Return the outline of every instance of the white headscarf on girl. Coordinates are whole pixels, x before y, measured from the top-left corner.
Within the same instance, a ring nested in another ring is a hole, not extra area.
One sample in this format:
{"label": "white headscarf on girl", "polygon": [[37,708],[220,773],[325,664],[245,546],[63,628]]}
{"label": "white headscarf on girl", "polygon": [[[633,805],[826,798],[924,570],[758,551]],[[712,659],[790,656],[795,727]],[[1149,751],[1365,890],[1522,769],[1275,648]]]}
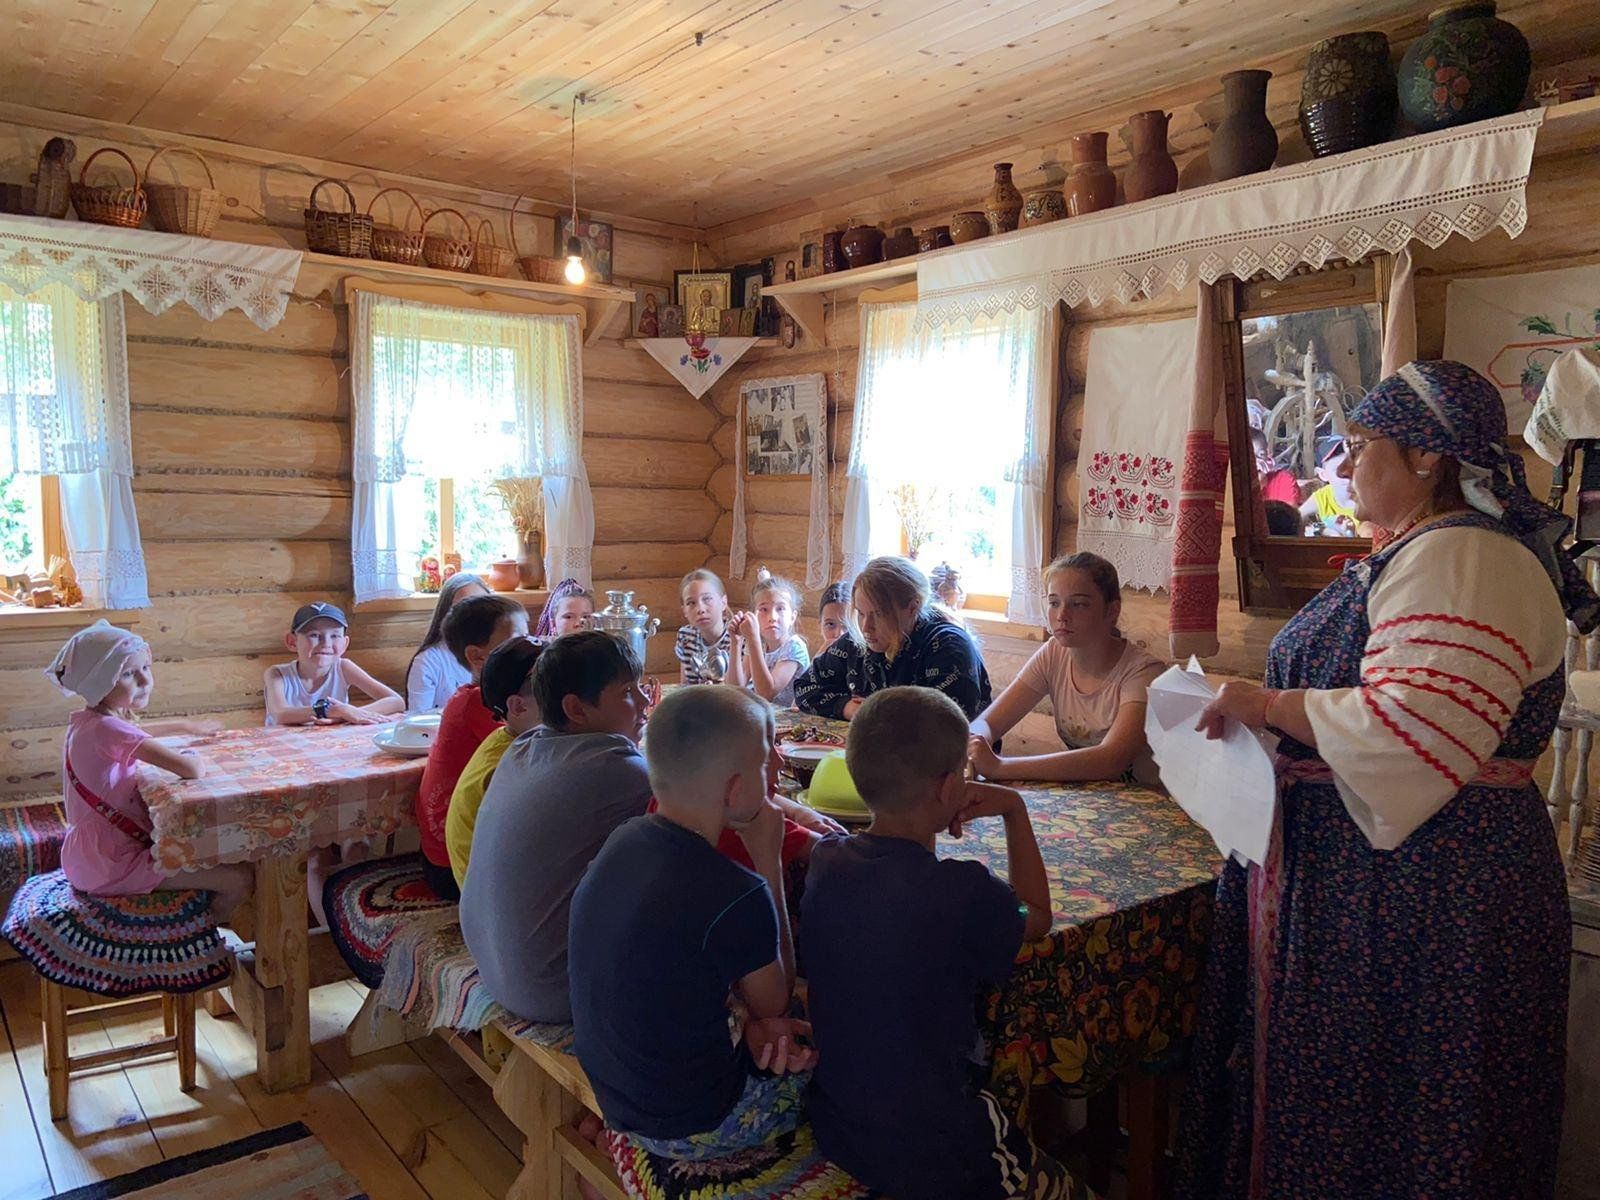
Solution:
{"label": "white headscarf on girl", "polygon": [[79,695],[90,705],[97,705],[115,687],[127,658],[131,655],[147,648],[146,642],[139,636],[101,619],[77,632],[62,646],[45,672],[66,693]]}

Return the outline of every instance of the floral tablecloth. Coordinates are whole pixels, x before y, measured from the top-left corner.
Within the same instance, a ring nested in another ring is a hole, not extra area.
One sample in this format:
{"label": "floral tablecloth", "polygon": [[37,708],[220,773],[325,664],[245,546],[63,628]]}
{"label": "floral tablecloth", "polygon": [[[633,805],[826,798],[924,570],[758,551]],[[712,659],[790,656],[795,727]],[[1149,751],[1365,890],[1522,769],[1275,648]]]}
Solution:
{"label": "floral tablecloth", "polygon": [[[1163,1057],[1192,1034],[1215,883],[1223,863],[1212,841],[1167,795],[1114,783],[1019,787],[1027,802],[1050,883],[1056,925],[1047,937],[1023,947],[1009,983],[987,1001],[985,1028],[993,1053],[991,1086],[1001,1101],[1025,1119],[1029,1092],[1050,1082],[1082,1096],[1098,1091],[1126,1068]],[[996,820],[972,823],[961,840],[940,838],[939,854],[978,859],[1003,876],[1006,863],[1004,825]],[[779,725],[843,735],[845,723],[780,713]]]}
{"label": "floral tablecloth", "polygon": [[372,743],[374,727],[336,725],[323,727],[266,727],[232,730],[203,737],[173,740],[205,758],[208,772],[200,780],[186,781],[145,765],[140,768],[139,786],[152,815],[153,855],[166,870],[199,869],[230,862],[253,861],[273,855],[301,853],[316,847],[386,835],[409,823],[425,760],[385,754]]}

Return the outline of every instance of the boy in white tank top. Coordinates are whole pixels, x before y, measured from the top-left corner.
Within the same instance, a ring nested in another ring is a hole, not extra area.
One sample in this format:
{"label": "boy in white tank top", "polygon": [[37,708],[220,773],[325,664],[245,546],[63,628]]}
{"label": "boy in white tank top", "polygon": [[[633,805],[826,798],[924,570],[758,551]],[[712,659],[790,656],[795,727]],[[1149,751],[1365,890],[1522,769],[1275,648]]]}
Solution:
{"label": "boy in white tank top", "polygon": [[[406,706],[401,696],[344,656],[348,645],[348,623],[342,610],[329,602],[311,602],[296,610],[284,646],[296,654],[295,661],[269,667],[264,674],[267,725],[296,725],[344,723],[375,724],[393,721]],[[364,706],[351,705],[348,698],[352,686],[371,698]]]}

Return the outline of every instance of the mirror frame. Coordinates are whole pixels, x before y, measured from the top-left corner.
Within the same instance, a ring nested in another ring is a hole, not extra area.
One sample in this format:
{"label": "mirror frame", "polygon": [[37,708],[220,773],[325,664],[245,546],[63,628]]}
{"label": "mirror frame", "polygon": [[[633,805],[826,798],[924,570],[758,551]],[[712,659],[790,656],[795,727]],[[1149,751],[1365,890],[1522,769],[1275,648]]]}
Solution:
{"label": "mirror frame", "polygon": [[1245,282],[1229,277],[1214,283],[1216,318],[1221,327],[1224,399],[1230,454],[1230,485],[1234,523],[1233,552],[1238,581],[1240,609],[1247,614],[1290,616],[1338,575],[1345,559],[1369,555],[1372,543],[1366,538],[1335,539],[1271,535],[1257,521],[1255,469],[1248,419],[1244,373],[1243,322],[1256,317],[1297,313],[1332,307],[1378,304],[1381,340],[1387,326],[1392,257],[1376,253],[1359,264],[1341,263],[1307,275],[1292,275],[1279,282],[1268,277]]}

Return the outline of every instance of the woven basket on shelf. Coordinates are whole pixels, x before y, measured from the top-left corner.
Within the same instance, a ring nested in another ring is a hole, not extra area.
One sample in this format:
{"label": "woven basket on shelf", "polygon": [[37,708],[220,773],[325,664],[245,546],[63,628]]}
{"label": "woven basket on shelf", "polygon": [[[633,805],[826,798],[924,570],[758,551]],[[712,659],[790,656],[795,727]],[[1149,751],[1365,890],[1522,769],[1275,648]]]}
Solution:
{"label": "woven basket on shelf", "polygon": [[[423,230],[411,231],[402,227],[373,222],[371,237],[371,255],[375,260],[405,265],[416,265],[421,259],[424,240]],[[367,211],[370,218],[376,199],[389,192],[396,192],[406,197],[420,215],[423,211],[421,205],[409,191],[396,187],[386,187],[373,196]]]}
{"label": "woven basket on shelf", "polygon": [[[455,271],[468,271],[473,257],[473,245],[470,222],[457,210],[450,208],[441,208],[429,213],[422,224],[425,235],[422,254],[425,264],[436,269]],[[437,217],[447,213],[454,215],[468,229],[468,238],[456,239],[437,233],[426,233],[429,224]]]}
{"label": "woven basket on shelf", "polygon": [[[70,187],[72,203],[80,219],[92,223],[131,228],[139,227],[147,211],[147,198],[136,166],[126,153],[114,147],[104,147],[88,157],[81,168],[79,182]],[[123,159],[129,167],[134,181],[131,188],[116,184],[91,186],[87,184],[88,172],[94,160],[104,153],[112,153]]]}
{"label": "woven basket on shelf", "polygon": [[[313,252],[356,258],[369,258],[373,228],[373,218],[359,211],[349,187],[337,179],[324,178],[314,186],[309,196],[309,206],[304,211],[305,230],[308,249]],[[331,182],[343,191],[349,204],[348,213],[317,208],[317,195],[321,188]]]}
{"label": "woven basket on shelf", "polygon": [[499,277],[505,275],[513,256],[512,249],[495,244],[491,223],[488,218],[484,218],[478,226],[474,237],[472,258],[470,266],[471,272],[478,275]]}
{"label": "woven basket on shelf", "polygon": [[[210,237],[220,213],[222,194],[216,189],[214,177],[205,159],[197,150],[181,146],[158,149],[148,162],[144,175],[144,188],[148,198],[151,223],[160,231],[204,238]],[[160,157],[173,149],[189,154],[199,161],[207,176],[207,187],[193,187],[181,184],[157,184],[150,181],[151,170]]]}
{"label": "woven basket on shelf", "polygon": [[523,197],[519,195],[513,205],[508,221],[513,250],[519,268],[526,279],[532,282],[559,284],[565,280],[563,274],[564,260],[535,255],[523,255],[517,242],[515,219],[517,207]]}

